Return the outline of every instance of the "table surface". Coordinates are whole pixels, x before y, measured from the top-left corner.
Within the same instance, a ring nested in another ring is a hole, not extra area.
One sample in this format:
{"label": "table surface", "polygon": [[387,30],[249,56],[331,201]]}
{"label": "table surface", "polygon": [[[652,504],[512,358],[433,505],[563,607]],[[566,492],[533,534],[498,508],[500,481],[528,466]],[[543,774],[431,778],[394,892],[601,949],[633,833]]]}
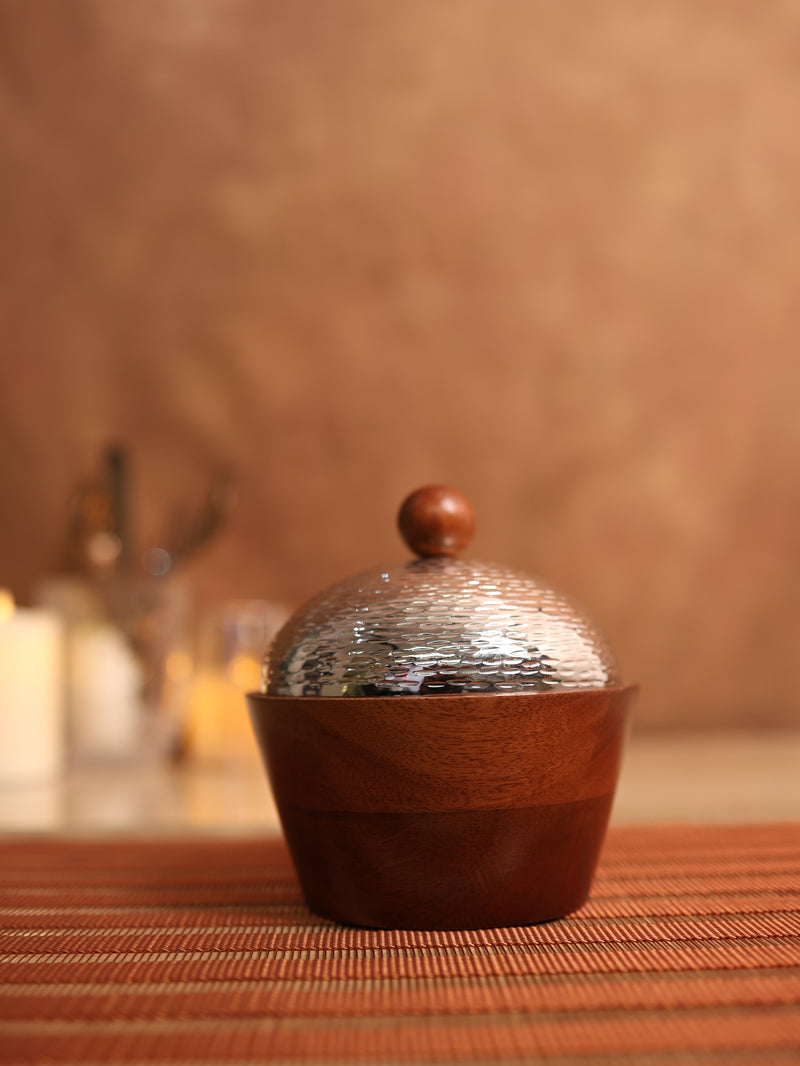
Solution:
{"label": "table surface", "polygon": [[800,843],[797,823],[735,826],[615,826],[609,832],[589,902],[567,918],[537,925],[452,931],[354,928],[323,920],[307,908],[281,838],[194,835],[174,837],[7,835],[0,842],[0,1061],[17,1066],[142,1064],[216,1066],[266,1062],[324,1066],[365,1063],[421,1066],[545,1061],[554,1066],[700,1066],[786,1066],[800,1062]]}
{"label": "table surface", "polygon": [[0,1060],[22,1066],[148,1062],[203,1066],[277,1060],[286,1063],[492,1063],[545,1060],[560,1066],[693,1063],[777,1066],[800,1061],[800,732],[780,735],[634,736],[628,748],[613,817],[591,898],[583,909],[559,922],[505,929],[448,932],[356,929],[327,922],[308,911],[292,869],[264,776],[257,763],[75,767],[55,785],[0,790]]}
{"label": "table surface", "polygon": [[[215,763],[89,765],[72,768],[56,783],[0,788],[0,833],[63,833],[72,835],[117,832],[163,835],[199,832],[238,835],[279,833],[279,823],[262,768],[253,759],[234,763]],[[800,731],[791,732],[634,735],[628,746],[612,818],[615,825],[742,823],[800,821]]]}

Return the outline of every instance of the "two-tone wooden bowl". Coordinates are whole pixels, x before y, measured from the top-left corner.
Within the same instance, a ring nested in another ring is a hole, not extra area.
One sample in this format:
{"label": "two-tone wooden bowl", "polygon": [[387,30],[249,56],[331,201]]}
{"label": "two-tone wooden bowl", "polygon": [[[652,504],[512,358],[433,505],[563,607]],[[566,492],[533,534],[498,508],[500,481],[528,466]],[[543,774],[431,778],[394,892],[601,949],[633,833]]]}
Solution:
{"label": "two-tone wooden bowl", "polygon": [[610,813],[622,755],[631,689],[621,685],[610,649],[588,619],[569,600],[540,581],[505,568],[455,557],[470,539],[475,518],[467,500],[454,490],[434,485],[410,495],[400,510],[400,529],[420,559],[370,571],[333,586],[301,607],[278,634],[265,660],[264,690],[246,697],[286,837],[308,904],[319,914],[346,923],[377,927],[452,929],[527,924],[560,917],[580,907],[588,896]]}

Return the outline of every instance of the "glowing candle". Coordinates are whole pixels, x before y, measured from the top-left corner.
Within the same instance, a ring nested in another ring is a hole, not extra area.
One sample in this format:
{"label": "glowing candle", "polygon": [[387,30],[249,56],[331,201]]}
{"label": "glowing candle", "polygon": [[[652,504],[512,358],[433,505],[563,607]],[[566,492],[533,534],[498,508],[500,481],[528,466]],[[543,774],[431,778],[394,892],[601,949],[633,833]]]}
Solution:
{"label": "glowing candle", "polygon": [[62,664],[62,633],[59,618],[50,611],[15,608],[13,597],[6,590],[0,590],[0,785],[31,783],[53,779],[62,767],[64,754]]}

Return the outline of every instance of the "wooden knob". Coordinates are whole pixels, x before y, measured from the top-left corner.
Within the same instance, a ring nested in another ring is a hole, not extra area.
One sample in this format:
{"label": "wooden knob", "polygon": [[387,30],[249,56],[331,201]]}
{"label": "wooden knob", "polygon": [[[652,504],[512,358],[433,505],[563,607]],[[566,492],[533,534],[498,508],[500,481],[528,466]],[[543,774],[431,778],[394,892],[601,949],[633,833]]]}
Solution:
{"label": "wooden knob", "polygon": [[412,551],[421,556],[450,556],[458,554],[470,543],[475,527],[475,514],[471,503],[463,493],[451,487],[440,485],[431,485],[419,489],[409,495],[403,503],[398,516],[398,526],[405,542]]}

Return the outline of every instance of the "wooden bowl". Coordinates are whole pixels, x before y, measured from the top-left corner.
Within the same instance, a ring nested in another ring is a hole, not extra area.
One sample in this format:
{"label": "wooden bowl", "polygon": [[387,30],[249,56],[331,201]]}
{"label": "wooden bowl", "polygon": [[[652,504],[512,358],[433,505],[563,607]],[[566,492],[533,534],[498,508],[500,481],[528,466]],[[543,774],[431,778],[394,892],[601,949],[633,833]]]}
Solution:
{"label": "wooden bowl", "polygon": [[558,918],[579,908],[587,899],[609,818],[621,760],[632,687],[513,694],[331,698],[247,695],[248,707],[294,864],[309,906],[323,917],[359,926],[414,929],[461,929],[530,924]]}

